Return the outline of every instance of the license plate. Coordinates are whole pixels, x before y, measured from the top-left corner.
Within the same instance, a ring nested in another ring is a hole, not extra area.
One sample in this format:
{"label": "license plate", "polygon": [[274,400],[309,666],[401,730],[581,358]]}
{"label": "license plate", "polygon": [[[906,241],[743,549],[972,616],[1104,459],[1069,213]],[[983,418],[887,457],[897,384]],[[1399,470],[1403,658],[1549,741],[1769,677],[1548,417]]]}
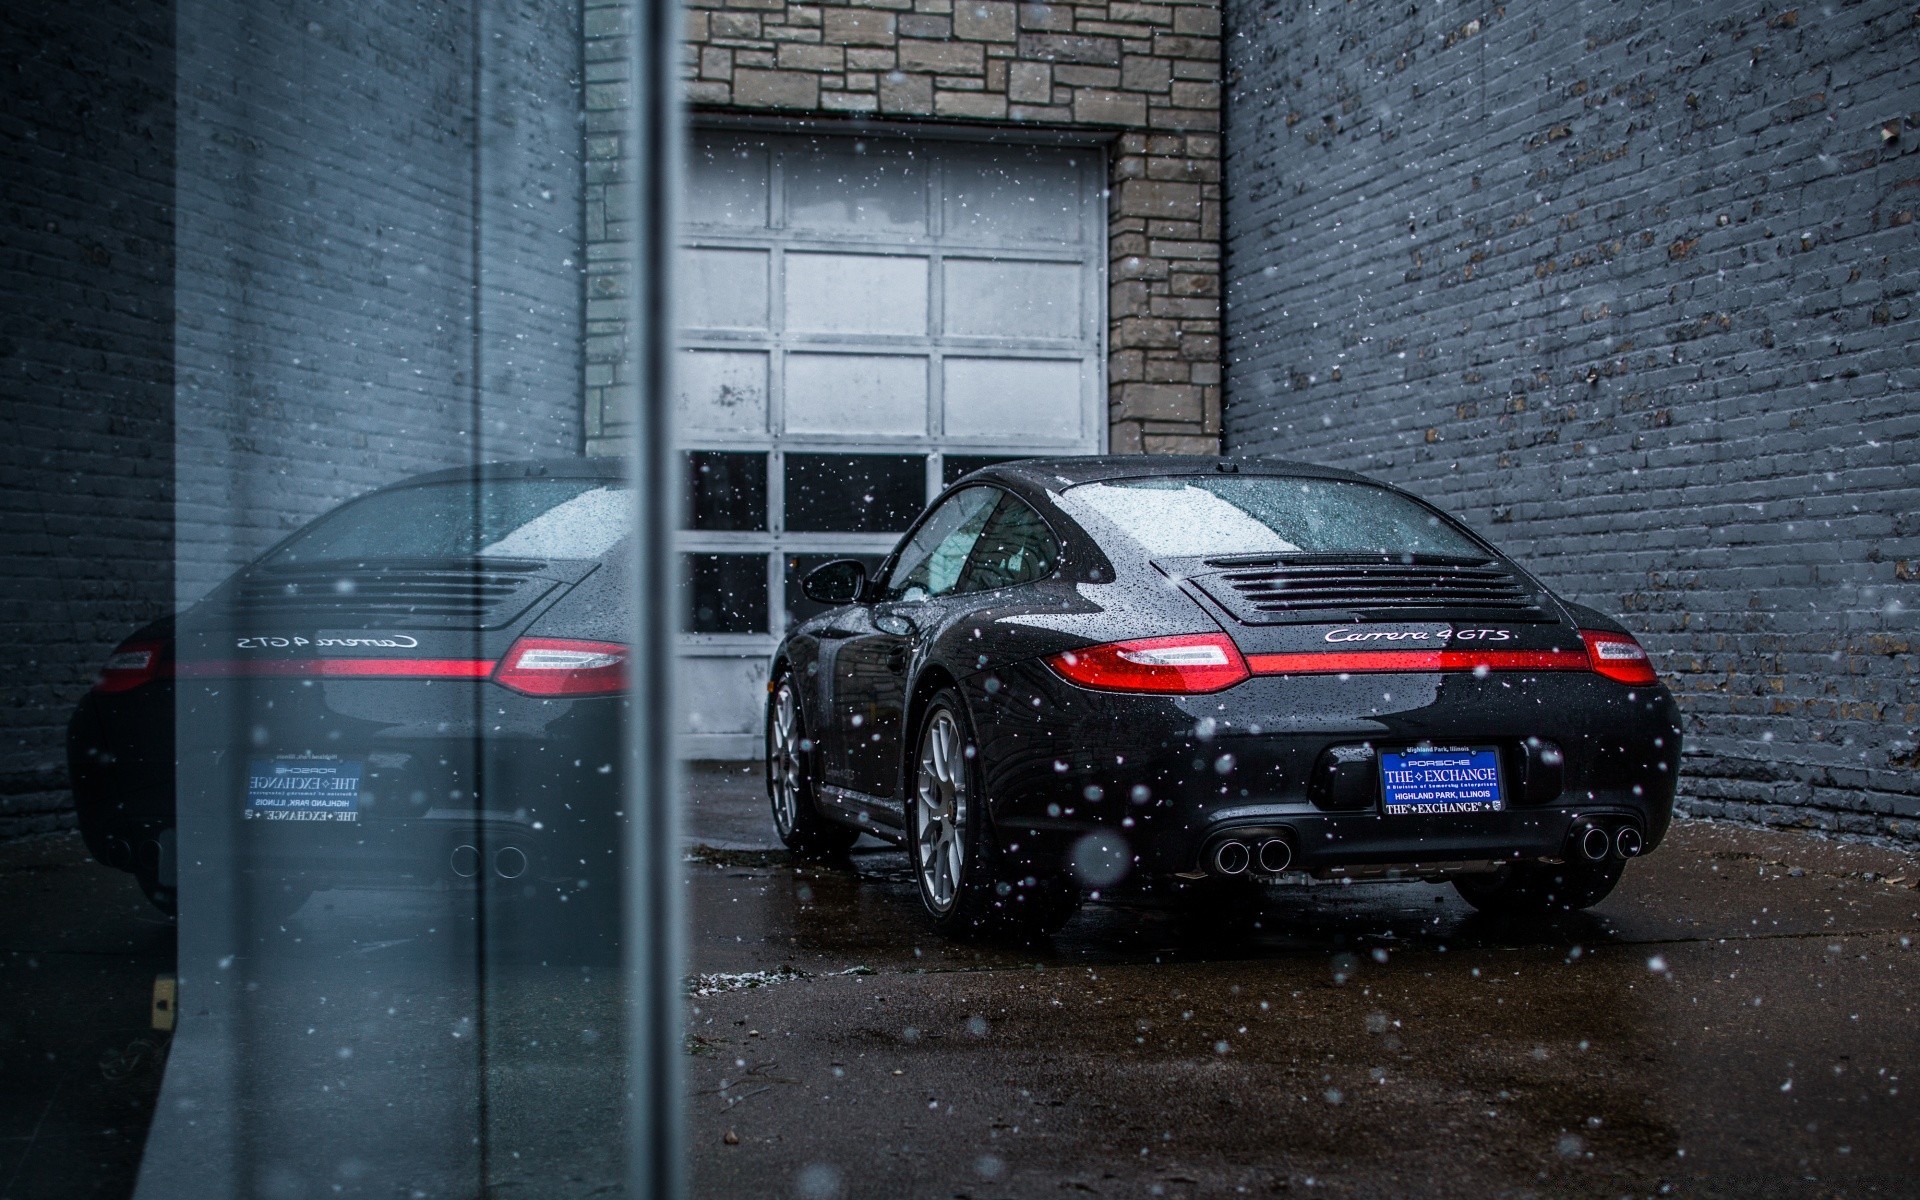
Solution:
{"label": "license plate", "polygon": [[304,756],[252,761],[249,765],[245,819],[286,822],[321,822],[356,823],[359,815],[359,795],[363,764],[359,761],[328,757]]}
{"label": "license plate", "polygon": [[1466,813],[1500,811],[1504,808],[1497,751],[1490,748],[1444,748],[1420,747],[1398,752],[1383,752],[1380,757],[1384,813],[1391,815]]}

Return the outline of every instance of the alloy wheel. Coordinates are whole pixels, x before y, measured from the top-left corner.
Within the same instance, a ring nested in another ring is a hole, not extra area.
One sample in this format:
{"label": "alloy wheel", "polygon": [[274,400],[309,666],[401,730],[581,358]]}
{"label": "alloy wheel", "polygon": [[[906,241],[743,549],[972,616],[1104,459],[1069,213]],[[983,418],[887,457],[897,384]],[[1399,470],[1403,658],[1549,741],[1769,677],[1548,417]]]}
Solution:
{"label": "alloy wheel", "polygon": [[945,913],[954,903],[959,888],[966,852],[965,837],[969,797],[961,729],[951,712],[937,708],[922,737],[916,781],[913,834],[917,849],[916,864],[923,893],[936,913]]}
{"label": "alloy wheel", "polygon": [[777,829],[784,840],[793,834],[801,801],[802,771],[800,737],[794,693],[790,683],[783,680],[776,691],[770,725],[772,785],[771,798]]}

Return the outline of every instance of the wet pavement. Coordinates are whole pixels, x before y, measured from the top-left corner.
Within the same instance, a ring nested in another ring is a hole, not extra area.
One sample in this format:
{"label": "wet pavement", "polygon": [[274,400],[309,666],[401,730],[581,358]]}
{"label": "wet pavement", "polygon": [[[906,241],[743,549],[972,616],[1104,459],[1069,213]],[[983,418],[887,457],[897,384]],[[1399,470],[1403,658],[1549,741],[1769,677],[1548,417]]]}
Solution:
{"label": "wet pavement", "polygon": [[798,865],[774,848],[755,777],[709,769],[695,776],[689,827],[695,985],[689,1003],[689,1126],[696,1196],[918,1197],[1111,1196],[1920,1196],[1920,950],[1920,863],[1891,849],[1686,821],[1592,913],[1522,928],[1477,917],[1448,887],[1393,883],[1271,888],[1261,932],[1241,942],[1208,939],[1144,903],[1094,902],[1044,948],[952,945],[927,932],[902,853],[865,840],[843,865]]}
{"label": "wet pavement", "polygon": [[151,1117],[170,1040],[149,1027],[153,977],[174,968],[172,921],[150,907],[130,876],[94,865],[76,834],[58,834],[0,845],[0,1200],[107,1198],[127,1195]]}
{"label": "wet pavement", "polygon": [[[1252,939],[1212,937],[1147,904],[1109,898],[1091,904],[1049,944],[1029,948],[941,942],[926,929],[901,852],[866,840],[842,864],[798,864],[774,846],[757,769],[702,766],[688,780],[688,1130],[695,1197],[1407,1196],[1920,1196],[1920,1117],[1909,1077],[1920,1069],[1919,862],[1895,850],[1687,821],[1592,914],[1525,928],[1480,919],[1447,888],[1408,883],[1274,888]],[[168,1077],[222,1079],[251,1113],[247,1143],[219,1156],[249,1194],[591,1196],[618,1189],[620,1139],[619,979],[602,964],[554,954],[556,923],[503,927],[474,949],[454,897],[379,889],[331,889],[265,926],[232,968],[251,996],[232,1029],[211,1029],[187,996],[182,1018],[205,1036],[174,1041]],[[145,1031],[150,978],[171,965],[171,930],[124,876],[92,865],[71,836],[0,848],[0,910],[8,914],[0,1010],[0,1197],[127,1195],[167,1041]],[[159,1140],[190,1177],[215,1165],[191,1107],[162,1115],[178,1135]]]}

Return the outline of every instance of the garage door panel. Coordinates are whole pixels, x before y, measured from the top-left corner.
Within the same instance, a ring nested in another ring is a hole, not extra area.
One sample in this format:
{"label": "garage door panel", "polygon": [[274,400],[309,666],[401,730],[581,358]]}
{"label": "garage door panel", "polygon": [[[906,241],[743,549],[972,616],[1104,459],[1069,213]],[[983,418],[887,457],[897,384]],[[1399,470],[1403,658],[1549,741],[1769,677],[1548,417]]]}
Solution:
{"label": "garage door panel", "polygon": [[948,335],[1075,340],[1083,334],[1084,268],[1082,264],[948,258],[943,265],[943,326]]}
{"label": "garage door panel", "polygon": [[765,661],[793,618],[790,596],[801,566],[843,555],[879,560],[942,485],[970,468],[1016,455],[1098,453],[1104,443],[1107,218],[1104,150],[1088,147],[998,144],[916,135],[905,126],[891,132],[714,130],[696,134],[687,183],[686,247],[677,300],[687,337],[678,386],[692,496],[682,552],[686,573],[680,670],[686,706],[684,751],[722,757],[758,753]]}
{"label": "garage door panel", "polygon": [[927,333],[929,260],[920,256],[789,252],[785,257],[784,315],[789,332],[923,336]]}
{"label": "garage door panel", "polygon": [[679,413],[683,429],[694,436],[765,436],[768,420],[768,355],[764,352],[691,349],[682,352],[677,382]]}
{"label": "garage door panel", "polygon": [[765,145],[756,140],[721,138],[700,140],[689,157],[686,186],[686,218],[689,223],[762,230],[768,226],[770,186],[770,155]]}
{"label": "garage door panel", "polygon": [[695,330],[765,330],[768,326],[768,276],[771,254],[764,250],[697,248],[683,252],[678,292],[680,303],[679,321],[683,327]]}
{"label": "garage door panel", "polygon": [[1084,243],[1087,232],[1082,217],[1082,198],[1079,191],[1080,169],[1077,161],[1031,151],[1014,150],[996,153],[979,151],[956,153],[945,164],[945,188],[942,200],[943,230],[950,239],[984,244],[1027,243]]}
{"label": "garage door panel", "polygon": [[761,660],[701,656],[681,658],[678,665],[677,693],[684,706],[683,732],[696,735],[753,735],[761,732],[764,719],[762,704],[766,691],[766,666]]}
{"label": "garage door panel", "polygon": [[785,427],[788,433],[860,436],[925,436],[927,421],[927,360],[922,356],[795,353],[786,358],[786,400]]}
{"label": "garage door panel", "polygon": [[1086,363],[1079,359],[981,358],[947,356],[943,362],[945,432],[949,437],[1014,443],[1064,445],[1082,439]]}
{"label": "garage door panel", "polygon": [[926,175],[920,157],[907,151],[878,149],[868,142],[862,151],[836,138],[826,144],[815,143],[804,151],[790,151],[783,159],[787,228],[803,235],[809,232],[882,234],[895,237],[925,235],[927,224]]}

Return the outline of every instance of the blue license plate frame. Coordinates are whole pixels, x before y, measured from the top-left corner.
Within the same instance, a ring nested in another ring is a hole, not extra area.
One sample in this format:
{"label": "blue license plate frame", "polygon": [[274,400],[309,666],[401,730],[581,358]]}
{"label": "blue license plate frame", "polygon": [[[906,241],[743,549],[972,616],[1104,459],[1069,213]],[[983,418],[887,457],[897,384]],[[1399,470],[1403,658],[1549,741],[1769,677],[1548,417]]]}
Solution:
{"label": "blue license plate frame", "polygon": [[1446,815],[1497,812],[1506,810],[1504,780],[1497,748],[1486,746],[1420,746],[1382,752],[1379,759],[1382,814],[1390,816]]}

